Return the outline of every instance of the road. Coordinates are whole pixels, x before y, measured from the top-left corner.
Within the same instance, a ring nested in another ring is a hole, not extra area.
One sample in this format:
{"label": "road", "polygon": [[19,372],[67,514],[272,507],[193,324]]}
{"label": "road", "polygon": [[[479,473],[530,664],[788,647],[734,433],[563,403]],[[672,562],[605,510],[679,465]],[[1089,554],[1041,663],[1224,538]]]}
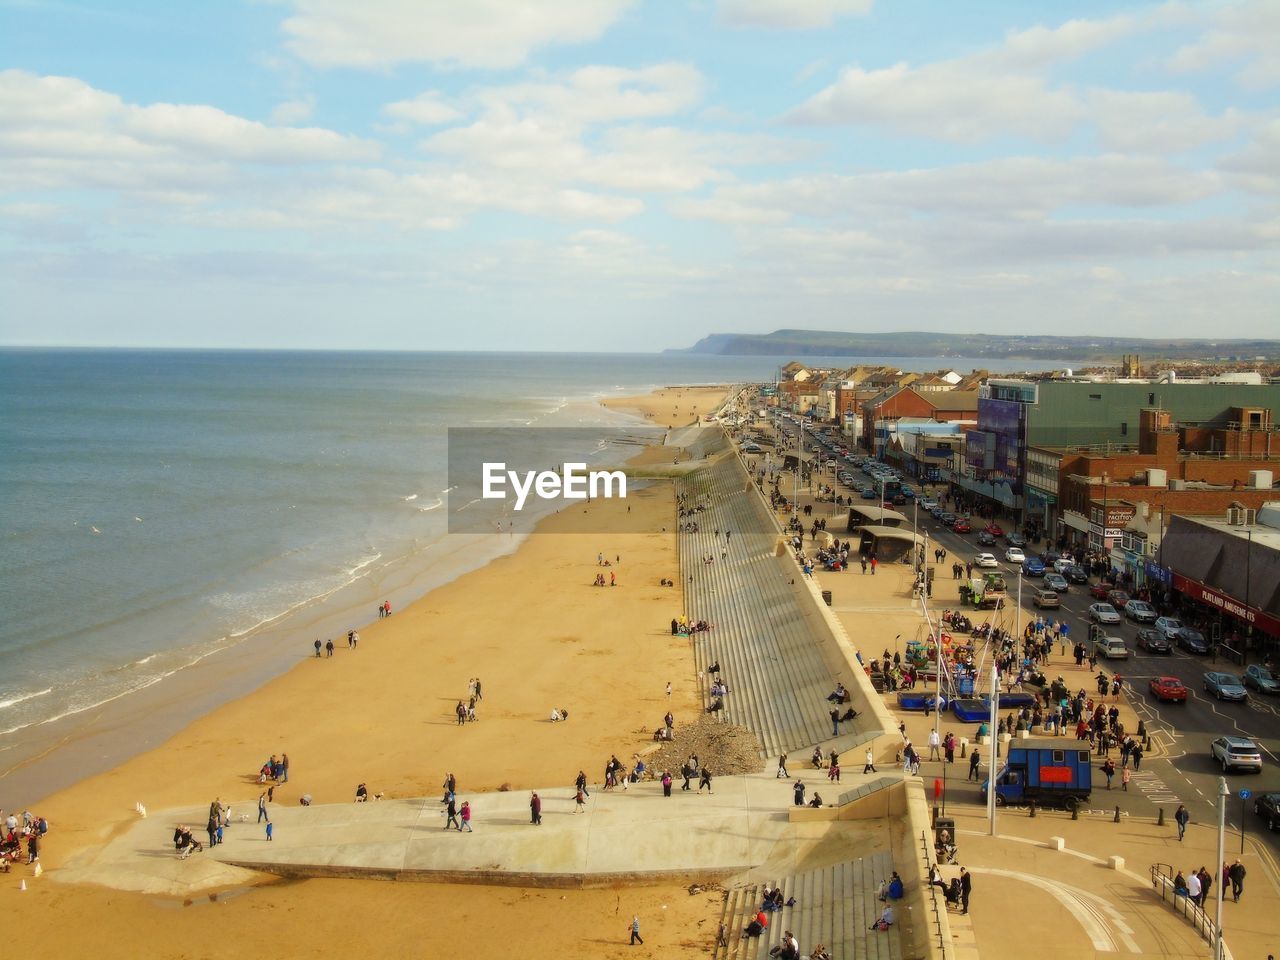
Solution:
{"label": "road", "polygon": [[[1179,803],[1185,803],[1195,822],[1216,823],[1219,779],[1224,773],[1208,751],[1212,739],[1231,734],[1253,739],[1264,753],[1262,774],[1238,772],[1224,774],[1232,797],[1227,801],[1227,853],[1240,852],[1239,825],[1243,822],[1247,835],[1262,840],[1274,859],[1280,862],[1280,832],[1268,833],[1264,822],[1253,811],[1253,798],[1266,791],[1280,791],[1280,697],[1253,694],[1244,702],[1219,702],[1204,692],[1203,674],[1211,670],[1239,673],[1244,668],[1177,650],[1165,656],[1136,650],[1137,624],[1127,621],[1107,628],[1107,634],[1123,636],[1131,651],[1129,661],[1101,662],[1110,674],[1116,668],[1128,682],[1128,698],[1158,746],[1132,779],[1129,791],[1111,790],[1102,803],[1102,790],[1095,791],[1094,807],[1109,810],[1115,806],[1128,815],[1150,817],[1161,807],[1169,819]],[[980,552],[992,552],[999,558],[1011,599],[1016,598],[1020,565],[1003,560],[1005,546],[978,547],[976,533],[958,534],[910,504],[900,508],[929,539],[930,562],[935,544],[949,552],[935,575],[938,588],[946,582],[950,562],[971,560]],[[1072,584],[1057,611],[1046,611],[1046,615],[1069,623],[1071,639],[1088,637],[1089,586]],[[1162,704],[1150,696],[1147,685],[1154,676],[1176,676],[1187,686],[1191,696],[1186,704]],[[1027,577],[1022,581],[1023,607],[1020,624],[1037,614],[1030,601],[1041,581]],[[948,787],[959,800],[971,793],[977,802],[977,787],[962,787],[964,770],[957,767],[949,772],[959,774]],[[814,475],[850,493],[850,489],[820,468]],[[856,468],[848,468],[858,483],[869,479]],[[1047,674],[1063,659],[1055,653]],[[1253,797],[1242,802],[1239,791],[1249,790]],[[788,425],[787,436],[794,441],[794,427]],[[813,441],[806,439],[807,453],[812,453]]]}
{"label": "road", "polygon": [[[1246,788],[1255,796],[1264,791],[1280,791],[1280,697],[1262,697],[1251,692],[1246,702],[1219,702],[1203,691],[1203,673],[1217,669],[1238,674],[1242,668],[1176,650],[1170,654],[1150,654],[1136,649],[1135,637],[1140,625],[1127,622],[1107,628],[1107,634],[1123,636],[1132,653],[1128,661],[1099,661],[1109,673],[1117,669],[1127,681],[1130,701],[1165,755],[1146,760],[1131,784],[1127,796],[1117,796],[1115,802],[1132,815],[1150,816],[1158,806],[1170,817],[1178,803],[1185,803],[1197,822],[1216,821],[1218,778],[1224,775],[1218,763],[1210,758],[1209,743],[1217,737],[1227,735],[1245,736],[1255,741],[1263,751],[1263,773],[1232,772],[1225,775],[1232,798],[1227,805],[1228,828],[1237,832],[1242,818],[1239,791]],[[948,567],[953,558],[964,561],[983,551],[996,553],[1008,583],[1010,598],[1015,598],[1020,565],[1003,561],[1003,548],[979,548],[972,535],[958,535],[920,511],[917,526],[949,554],[941,566]],[[1046,616],[1069,623],[1071,639],[1088,637],[1087,607],[1094,602],[1087,585],[1072,585],[1057,611],[1045,611]],[[1148,692],[1149,681],[1156,676],[1177,676],[1188,688],[1191,696],[1186,704],[1158,703]],[[1040,586],[1039,579],[1023,578],[1023,623],[1037,614],[1029,599]],[[1252,799],[1245,803],[1245,831],[1254,835],[1266,835],[1266,825],[1253,814]],[[1265,837],[1275,855],[1280,856],[1280,832]]]}

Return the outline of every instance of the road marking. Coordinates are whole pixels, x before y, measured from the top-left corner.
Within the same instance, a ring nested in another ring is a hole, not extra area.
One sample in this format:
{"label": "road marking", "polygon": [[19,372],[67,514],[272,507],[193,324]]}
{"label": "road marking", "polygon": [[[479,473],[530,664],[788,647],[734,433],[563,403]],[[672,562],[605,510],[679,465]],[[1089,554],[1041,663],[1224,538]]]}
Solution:
{"label": "road marking", "polygon": [[1127,952],[1142,953],[1141,949],[1133,938],[1133,928],[1129,926],[1124,917],[1110,902],[1099,896],[1078,888],[1031,874],[997,868],[972,867],[970,872],[1014,879],[1022,883],[1038,887],[1058,900],[1081,926],[1091,941],[1095,950],[1107,952],[1118,952],[1116,939],[1112,934],[1112,927],[1116,930]]}

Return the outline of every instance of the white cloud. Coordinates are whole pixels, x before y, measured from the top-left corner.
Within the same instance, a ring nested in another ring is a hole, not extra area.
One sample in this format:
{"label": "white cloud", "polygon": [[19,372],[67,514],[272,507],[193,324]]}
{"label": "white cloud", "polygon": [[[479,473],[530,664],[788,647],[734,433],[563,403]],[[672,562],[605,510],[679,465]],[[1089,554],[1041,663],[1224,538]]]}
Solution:
{"label": "white cloud", "polygon": [[315,99],[312,95],[307,97],[286,101],[279,104],[273,109],[271,116],[273,123],[289,126],[296,124],[311,117],[314,111]]}
{"label": "white cloud", "polygon": [[210,106],[160,103],[144,106],[132,104],[74,78],[36,75],[21,70],[0,71],[0,156],[50,161],[48,170],[56,171],[58,161],[133,161],[139,163],[186,161],[199,166],[222,160],[270,164],[303,164],[375,158],[378,145],[321,128],[274,127],[233,115]]}
{"label": "white cloud", "polygon": [[736,27],[757,27],[794,30],[807,30],[828,27],[840,16],[869,14],[875,0],[719,0],[718,5],[720,22]]}
{"label": "white cloud", "polygon": [[622,120],[663,117],[684,112],[699,102],[703,95],[704,80],[696,67],[685,63],[671,62],[633,69],[604,66],[588,66],[575,71],[561,83],[545,82],[494,86],[474,92],[473,97],[486,109],[527,113],[556,118],[556,122],[576,126]]}
{"label": "white cloud", "polygon": [[1090,118],[1096,125],[1100,142],[1106,149],[1159,154],[1182,152],[1234,137],[1245,125],[1245,118],[1236,111],[1228,111],[1218,118],[1206,115],[1195,97],[1188,93],[1169,91],[1135,92],[1098,89],[1089,91],[1087,98]]}
{"label": "white cloud", "polygon": [[288,47],[303,60],[320,67],[347,66],[382,70],[402,62],[430,62],[441,66],[507,69],[523,64],[534,50],[552,44],[580,43],[595,40],[632,5],[633,0],[403,0],[294,0],[294,14],[283,22]]}
{"label": "white cloud", "polygon": [[429,90],[421,93],[415,97],[387,104],[381,109],[385,115],[423,125],[435,125],[447,123],[460,118],[463,114],[457,108],[445,102],[443,95],[439,91]]}
{"label": "white cloud", "polygon": [[1219,5],[1209,16],[1211,26],[1201,38],[1180,48],[1169,61],[1170,68],[1178,72],[1201,72],[1225,63],[1236,67],[1235,78],[1244,88],[1260,90],[1280,85],[1280,59],[1276,53],[1280,29],[1280,5],[1272,0],[1252,0],[1248,2]]}
{"label": "white cloud", "polygon": [[1008,134],[1045,142],[1061,142],[1095,122],[1103,147],[1161,152],[1188,149],[1233,135],[1239,124],[1237,117],[1208,118],[1192,95],[1179,92],[1137,92],[1082,88],[1056,79],[1055,68],[1102,49],[1134,33],[1161,25],[1172,15],[1159,8],[1141,17],[1119,16],[1104,20],[1075,20],[1051,28],[1040,26],[1009,33],[1001,44],[964,56],[915,66],[906,63],[870,70],[850,65],[836,81],[790,113],[789,118],[794,123],[825,125],[873,125],[920,137],[960,143],[978,143]]}
{"label": "white cloud", "polygon": [[906,133],[956,142],[977,142],[1007,131],[1049,141],[1066,137],[1085,112],[1071,93],[1049,89],[1043,79],[1034,76],[992,72],[972,62],[960,60],[913,67],[901,63],[885,69],[866,70],[856,67],[845,68],[836,82],[793,111],[789,119],[796,123],[828,125],[863,124],[886,126]]}

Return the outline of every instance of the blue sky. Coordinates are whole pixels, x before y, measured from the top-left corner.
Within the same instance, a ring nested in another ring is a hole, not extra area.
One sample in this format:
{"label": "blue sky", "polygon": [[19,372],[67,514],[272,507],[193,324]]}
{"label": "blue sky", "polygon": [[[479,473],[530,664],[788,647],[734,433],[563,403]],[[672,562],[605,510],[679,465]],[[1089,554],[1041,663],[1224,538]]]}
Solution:
{"label": "blue sky", "polygon": [[449,349],[658,350],[724,331],[763,332],[782,327],[1280,338],[1280,54],[1280,1],[1136,4],[850,0],[702,0],[688,3],[617,0],[264,0],[224,4],[0,2],[0,344]]}

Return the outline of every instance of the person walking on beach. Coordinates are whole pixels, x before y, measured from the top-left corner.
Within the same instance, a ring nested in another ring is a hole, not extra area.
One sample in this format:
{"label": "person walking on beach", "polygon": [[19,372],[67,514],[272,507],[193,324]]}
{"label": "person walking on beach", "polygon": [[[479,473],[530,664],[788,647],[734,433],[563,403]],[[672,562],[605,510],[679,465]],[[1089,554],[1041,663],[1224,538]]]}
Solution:
{"label": "person walking on beach", "polygon": [[389,618],[391,615],[391,606],[389,600],[385,600],[383,606],[384,616]]}
{"label": "person walking on beach", "polygon": [[471,821],[471,809],[468,801],[464,801],[461,807],[460,814],[461,824],[458,828],[460,832],[464,829],[468,832],[473,832]]}
{"label": "person walking on beach", "polygon": [[457,720],[457,725],[464,725],[467,717],[467,708],[460,699],[455,708],[455,712]]}
{"label": "person walking on beach", "polygon": [[671,775],[668,771],[664,771],[661,780],[664,797],[670,797],[672,787],[673,779]]}
{"label": "person walking on beach", "polygon": [[289,779],[289,759],[287,753],[283,753],[280,763],[281,781],[283,783],[288,783]]}
{"label": "person walking on beach", "polygon": [[541,801],[537,793],[533,792],[531,796],[530,804],[531,816],[531,823],[535,825],[540,825],[542,821],[541,818]]}
{"label": "person walking on beach", "polygon": [[1178,831],[1178,840],[1182,842],[1185,834],[1186,828],[1190,818],[1189,813],[1184,804],[1179,804],[1174,816]]}
{"label": "person walking on beach", "polygon": [[330,658],[334,656],[334,644],[332,638],[330,638],[326,641],[325,645],[327,657]]}
{"label": "person walking on beach", "polygon": [[644,942],[640,935],[640,923],[637,916],[633,916],[630,926],[630,941],[629,945],[634,945],[637,943],[643,945]]}
{"label": "person walking on beach", "polygon": [[708,768],[704,765],[701,770],[701,774],[699,784],[698,791],[700,794],[704,786],[710,795],[712,792],[712,777]]}
{"label": "person walking on beach", "polygon": [[575,781],[576,789],[582,792],[585,798],[590,796],[589,792],[587,788],[588,783],[586,773],[581,769]]}
{"label": "person walking on beach", "polygon": [[865,755],[864,774],[871,773],[876,773],[877,771],[874,765],[874,757],[872,748],[868,748]]}
{"label": "person walking on beach", "polygon": [[669,680],[666,684],[665,694],[669,702],[672,695],[672,685]]}
{"label": "person walking on beach", "polygon": [[349,649],[354,646],[354,630],[349,631],[347,636],[348,644]]}
{"label": "person walking on beach", "polygon": [[321,657],[322,641],[318,638],[314,641],[315,655],[316,659]]}
{"label": "person walking on beach", "polygon": [[273,826],[272,821],[268,820],[266,823],[265,830],[266,839],[269,843],[273,841]]}
{"label": "person walking on beach", "polygon": [[474,682],[475,690],[474,695],[476,700],[479,701],[483,699],[482,690],[482,686],[480,678],[476,677]]}
{"label": "person walking on beach", "polygon": [[452,825],[461,831],[461,825],[458,820],[457,809],[453,795],[451,793],[448,799],[446,808],[447,820],[444,829],[449,829]]}
{"label": "person walking on beach", "polygon": [[262,821],[268,819],[266,793],[264,792],[260,794],[258,801],[258,822],[260,825]]}

